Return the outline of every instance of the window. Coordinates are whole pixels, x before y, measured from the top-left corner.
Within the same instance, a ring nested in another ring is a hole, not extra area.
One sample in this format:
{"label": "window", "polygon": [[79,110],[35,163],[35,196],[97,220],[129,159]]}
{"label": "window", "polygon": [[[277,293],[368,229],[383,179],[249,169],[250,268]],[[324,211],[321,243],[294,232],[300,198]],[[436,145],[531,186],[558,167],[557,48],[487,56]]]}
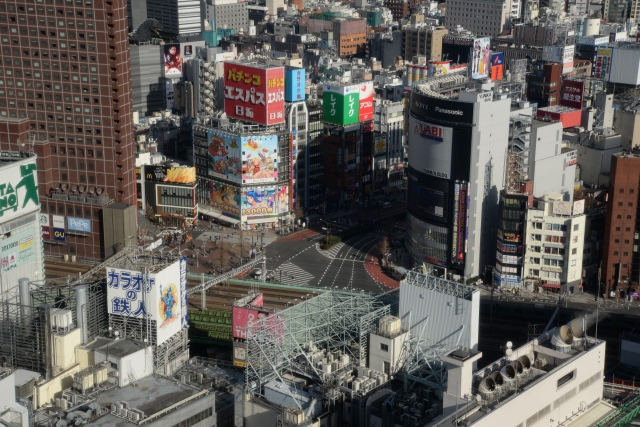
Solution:
{"label": "window", "polygon": [[380,349],[383,351],[389,351],[389,349],[387,344],[380,343]]}
{"label": "window", "polygon": [[624,189],[622,187],[620,190],[619,188],[619,193],[624,193]]}

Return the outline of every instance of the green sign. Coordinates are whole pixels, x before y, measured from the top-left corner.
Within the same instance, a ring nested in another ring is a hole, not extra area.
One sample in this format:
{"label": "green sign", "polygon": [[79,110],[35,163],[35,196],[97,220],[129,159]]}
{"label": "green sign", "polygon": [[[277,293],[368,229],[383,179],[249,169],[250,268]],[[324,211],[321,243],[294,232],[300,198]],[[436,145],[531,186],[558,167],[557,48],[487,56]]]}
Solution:
{"label": "green sign", "polygon": [[323,96],[323,103],[324,121],[335,124],[341,125],[345,125],[357,123],[359,120],[359,95],[357,91],[343,95],[338,93],[328,91],[324,91]]}
{"label": "green sign", "polygon": [[39,204],[38,189],[36,177],[36,167],[35,158],[15,163],[2,168],[2,172],[0,175],[0,216],[4,220],[8,220],[21,214],[28,204],[30,208],[37,207]]}

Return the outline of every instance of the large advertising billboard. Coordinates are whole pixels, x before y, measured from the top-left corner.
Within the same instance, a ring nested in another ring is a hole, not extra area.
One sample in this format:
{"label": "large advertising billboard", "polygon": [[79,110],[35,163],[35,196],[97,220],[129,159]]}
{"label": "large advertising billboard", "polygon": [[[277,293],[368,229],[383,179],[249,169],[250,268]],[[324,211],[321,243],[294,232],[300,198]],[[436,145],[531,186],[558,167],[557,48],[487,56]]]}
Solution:
{"label": "large advertising billboard", "polygon": [[233,337],[239,339],[247,339],[246,332],[246,328],[248,324],[257,320],[265,318],[271,313],[259,311],[252,308],[232,306],[232,323]]}
{"label": "large advertising billboard", "polygon": [[608,79],[610,74],[611,69],[611,65],[612,49],[607,47],[598,47],[596,63],[595,70],[595,77]]}
{"label": "large advertising billboard", "polygon": [[285,213],[291,210],[290,203],[290,191],[289,186],[285,185],[281,185],[278,190],[277,200],[278,208],[278,213]]}
{"label": "large advertising billboard", "polygon": [[412,91],[411,96],[411,110],[417,115],[426,119],[469,124],[473,124],[474,103],[446,100],[428,96]]}
{"label": "large advertising billboard", "polygon": [[560,101],[560,104],[571,108],[582,109],[583,98],[584,88],[584,82],[578,81],[564,80],[562,85],[562,89]]}
{"label": "large advertising billboard", "polygon": [[440,126],[418,120],[410,116],[409,163],[414,169],[429,175],[445,179],[451,179],[452,145],[452,136],[453,132],[452,128]]}
{"label": "large advertising billboard", "polygon": [[209,182],[210,198],[210,205],[219,209],[228,216],[236,217],[240,215],[240,200],[241,198],[239,189],[230,185],[219,183]]}
{"label": "large advertising billboard", "polygon": [[13,270],[32,262],[36,261],[35,243],[36,237],[32,230],[20,233],[12,234],[10,238],[0,241],[0,271],[3,275]]}
{"label": "large advertising billboard", "polygon": [[242,216],[271,215],[276,215],[276,187],[253,187],[251,188],[247,188],[242,191],[241,204],[241,212]]}
{"label": "large advertising billboard", "polygon": [[486,37],[474,39],[473,43],[471,56],[472,60],[470,65],[471,67],[471,78],[476,79],[482,79],[487,78],[489,74],[490,58],[490,38]]}
{"label": "large advertising billboard", "polygon": [[277,161],[277,155],[278,139],[277,135],[268,135],[264,136],[241,137],[242,169],[242,182],[246,184],[267,183],[271,183],[277,181],[278,174]]}
{"label": "large advertising billboard", "polygon": [[382,135],[380,136],[376,136],[374,140],[374,156],[376,156],[381,155],[386,153],[387,149],[386,135]]}
{"label": "large advertising billboard", "polygon": [[228,62],[224,62],[224,69],[225,113],[230,117],[264,125],[284,123],[285,80],[284,67],[260,68]]}
{"label": "large advertising billboard", "polygon": [[285,72],[285,100],[288,102],[305,101],[305,82],[306,72],[304,68],[297,68],[295,69],[287,69]]}
{"label": "large advertising billboard", "polygon": [[150,274],[146,277],[139,271],[126,270],[106,267],[108,314],[139,318],[147,317],[156,322],[157,345],[161,344],[182,329],[184,318],[182,311],[186,304],[183,299],[187,297],[183,289],[183,273],[181,266],[187,271],[180,259],[159,272]]}
{"label": "large advertising billboard", "polygon": [[420,219],[443,225],[447,225],[449,220],[449,213],[451,205],[450,182],[416,171],[411,167],[408,168],[408,204],[410,212]]}
{"label": "large advertising billboard", "polygon": [[501,81],[503,77],[504,59],[504,53],[500,52],[498,53],[492,53],[491,66],[491,81]]}
{"label": "large advertising billboard", "polygon": [[374,87],[372,81],[367,81],[359,84],[359,121],[373,120],[374,104]]}
{"label": "large advertising billboard", "polygon": [[359,85],[341,86],[325,85],[323,89],[323,105],[324,121],[335,124],[342,125],[353,124],[359,122],[359,110],[360,106],[359,99]]}
{"label": "large advertising billboard", "polygon": [[195,167],[171,167],[156,165],[144,165],[144,171],[145,181],[177,183],[184,184],[196,183],[196,174]]}
{"label": "large advertising billboard", "polygon": [[5,222],[31,211],[39,207],[39,199],[35,157],[30,159],[17,162],[3,168],[0,180],[0,219]]}
{"label": "large advertising billboard", "polygon": [[91,220],[82,218],[67,217],[67,230],[74,231],[78,232],[91,233]]}
{"label": "large advertising billboard", "polygon": [[165,44],[164,47],[164,57],[165,77],[180,77],[182,74],[182,61],[180,49],[180,44]]}
{"label": "large advertising billboard", "polygon": [[217,130],[208,130],[208,156],[209,164],[208,171],[209,176],[221,178],[240,183],[242,179],[241,176],[241,140],[238,136]]}

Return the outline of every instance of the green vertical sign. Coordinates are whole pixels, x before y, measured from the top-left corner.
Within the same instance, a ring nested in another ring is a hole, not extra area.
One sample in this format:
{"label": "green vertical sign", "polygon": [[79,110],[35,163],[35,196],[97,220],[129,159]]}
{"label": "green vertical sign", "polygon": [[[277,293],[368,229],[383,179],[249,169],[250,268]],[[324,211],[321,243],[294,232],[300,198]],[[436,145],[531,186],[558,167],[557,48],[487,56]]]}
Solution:
{"label": "green vertical sign", "polygon": [[355,92],[344,95],[333,92],[325,91],[323,94],[323,103],[324,121],[340,125],[346,125],[356,123],[359,121],[359,94]]}
{"label": "green vertical sign", "polygon": [[344,100],[344,107],[343,124],[351,124],[359,122],[359,94],[356,92],[349,94],[345,95]]}

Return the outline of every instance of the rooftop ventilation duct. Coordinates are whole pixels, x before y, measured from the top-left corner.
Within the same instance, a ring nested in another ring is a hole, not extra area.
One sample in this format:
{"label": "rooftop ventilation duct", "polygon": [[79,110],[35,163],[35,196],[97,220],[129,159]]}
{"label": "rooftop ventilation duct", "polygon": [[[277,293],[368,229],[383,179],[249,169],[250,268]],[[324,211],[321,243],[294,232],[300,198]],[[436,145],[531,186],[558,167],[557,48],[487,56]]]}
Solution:
{"label": "rooftop ventilation duct", "polygon": [[551,338],[551,342],[554,349],[560,352],[565,353],[569,352],[574,339],[573,334],[571,330],[568,326],[564,325],[557,329]]}
{"label": "rooftop ventilation duct", "polygon": [[493,394],[496,390],[496,384],[494,379],[490,375],[480,382],[479,391],[483,396],[487,397]]}
{"label": "rooftop ventilation duct", "polygon": [[515,369],[512,364],[507,364],[501,369],[501,373],[504,381],[508,382],[513,381],[516,377],[516,373]]}

